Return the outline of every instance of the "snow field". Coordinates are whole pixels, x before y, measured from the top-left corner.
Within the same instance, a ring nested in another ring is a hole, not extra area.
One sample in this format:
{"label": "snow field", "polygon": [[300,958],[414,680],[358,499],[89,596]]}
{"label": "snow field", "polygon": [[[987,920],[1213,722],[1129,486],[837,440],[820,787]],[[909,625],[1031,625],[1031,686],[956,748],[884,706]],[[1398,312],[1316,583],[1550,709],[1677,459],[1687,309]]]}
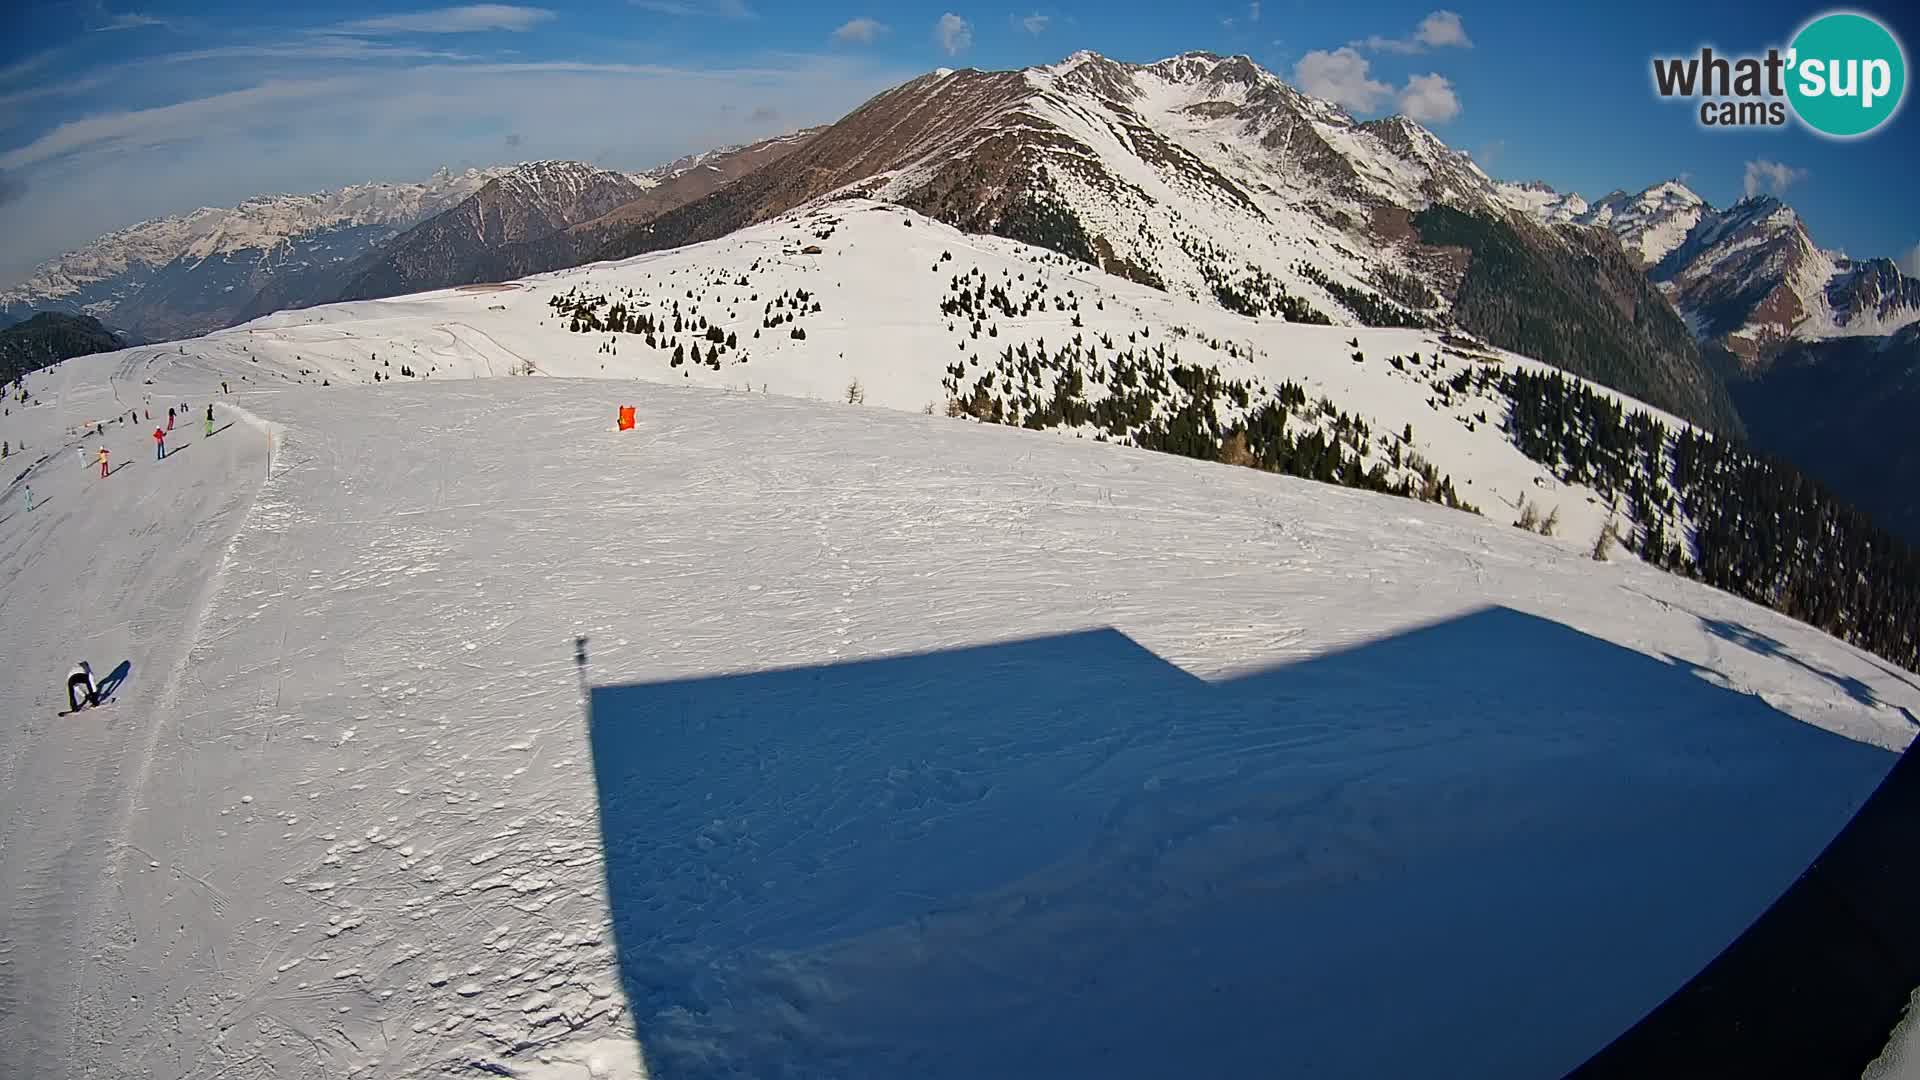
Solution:
{"label": "snow field", "polygon": [[[941,804],[939,770],[972,760],[987,791],[1029,792],[1086,752],[1041,721],[1023,752],[999,763],[929,743],[863,740],[860,723],[963,691],[966,679],[875,699],[885,710],[802,699],[799,714],[829,719],[858,773],[934,781],[885,818],[837,818],[821,787],[785,811],[755,801],[763,786],[714,772],[713,858],[753,859],[755,831],[786,819],[785,845],[760,850],[832,860],[820,841],[850,827],[885,829],[891,859],[840,864],[854,894],[875,897],[860,933],[767,940],[756,925],[840,926],[833,901],[790,882],[784,893],[699,884],[697,907],[656,912],[608,893],[610,857],[630,883],[658,866],[602,839],[609,778],[591,745],[586,691],[1113,629],[1188,674],[1215,680],[1371,644],[1497,605],[1615,643],[1709,697],[1685,707],[1738,718],[1759,696],[1802,722],[1861,741],[1718,743],[1733,727],[1710,723],[1691,741],[1646,752],[1690,779],[1699,823],[1678,831],[1652,807],[1623,816],[1600,867],[1626,865],[1621,843],[1663,831],[1710,838],[1784,767],[1802,771],[1803,786],[1729,851],[1701,861],[1724,885],[1662,899],[1661,972],[1682,967],[1795,873],[1876,781],[1910,733],[1913,686],[1865,656],[1768,612],[1632,564],[1605,566],[1472,515],[1207,463],[939,417],[689,386],[504,378],[374,387],[244,389],[243,406],[280,430],[272,479],[249,457],[202,467],[248,507],[225,546],[204,533],[207,513],[108,482],[84,547],[9,524],[8,619],[32,640],[80,642],[91,656],[119,644],[65,604],[17,602],[29,574],[65,582],[81,559],[112,566],[151,542],[218,563],[126,570],[126,591],[172,599],[205,582],[199,616],[176,610],[140,636],[173,639],[182,659],[137,657],[102,743],[149,753],[94,796],[68,796],[86,726],[34,727],[23,745],[47,780],[21,794],[84,819],[44,822],[48,842],[100,831],[89,868],[109,875],[93,922],[60,907],[41,867],[8,854],[6,880],[27,911],[54,906],[92,957],[67,997],[35,1002],[77,1016],[69,1046],[30,1030],[34,1069],[159,1076],[433,1076],[477,1061],[539,1077],[624,1045],[682,1075],[697,1061],[824,1071],[875,1064],[858,1016],[886,1016],[889,1035],[956,1070],[995,1061],[991,1030],[1038,1038],[1012,1008],[1026,995],[981,998],[972,1054],[925,1017],[831,1005],[967,987],[940,959],[1001,938],[1030,951],[1055,932],[1129,926],[1126,907],[1095,917],[1089,897],[1126,887],[1132,872],[1054,828],[1020,871],[977,843],[982,820],[1022,821],[1027,801]],[[1498,843],[1516,814],[1542,821],[1538,853],[1557,849],[1555,799],[1525,781],[1537,744],[1496,723],[1439,757],[1410,751],[1390,700],[1350,713],[1319,690],[1311,743],[1229,727],[1208,755],[1147,739],[1098,783],[1064,788],[1092,808],[1158,775],[1214,778],[1220,814],[1302,784],[1302,762],[1340,780],[1339,814],[1390,815],[1365,842],[1300,806],[1286,815],[1307,844],[1334,844],[1335,868],[1369,849],[1366,902],[1405,921],[1406,855],[1453,846],[1510,875]],[[928,969],[889,967],[911,906],[871,875],[946,862],[955,866]],[[1502,1075],[1576,1053],[1573,1044],[1618,1017],[1605,1009],[1491,1061],[1450,1043],[1441,1049]],[[1587,735],[1620,690],[1597,685],[1568,695],[1573,759],[1633,760],[1634,741]],[[1052,865],[1048,919],[987,921],[970,896]],[[1375,1037],[1387,1049],[1472,1017],[1444,1007],[1458,989],[1426,985]],[[635,970],[682,970],[704,947],[726,963],[713,986],[633,999]],[[37,655],[5,693],[10,715],[30,715],[55,694],[68,657]],[[1300,1063],[1336,1075],[1392,1064],[1333,1027]],[[1251,864],[1195,849],[1186,874],[1234,896]],[[1486,781],[1459,780],[1450,815],[1405,784],[1448,761]],[[1659,996],[1630,941],[1607,938],[1626,1000]],[[827,763],[791,734],[778,775],[811,788]],[[1309,897],[1347,877],[1310,862],[1278,896]],[[1107,845],[1154,844],[1166,807],[1110,836]],[[1767,635],[1795,663],[1714,632],[1727,622]],[[1526,974],[1497,1001],[1556,1000]],[[203,357],[170,360],[162,379],[202,380]],[[765,1010],[813,1009],[820,1023],[790,1030]],[[614,404],[640,404],[640,430],[613,432]],[[50,963],[9,926],[12,963]],[[129,784],[130,815],[85,819]],[[683,936],[654,939],[649,928],[677,910]],[[1181,902],[1157,919],[1232,914]],[[1256,1039],[1213,1060],[1228,1063],[1273,1049]],[[125,359],[70,361],[73,379]],[[1085,1033],[1088,1015],[1069,1009],[1059,1031]],[[585,676],[573,666],[573,638],[589,639]],[[1342,953],[1295,961],[1331,973]],[[1490,656],[1473,679],[1510,679]],[[1068,977],[1085,959],[1030,978]]]}

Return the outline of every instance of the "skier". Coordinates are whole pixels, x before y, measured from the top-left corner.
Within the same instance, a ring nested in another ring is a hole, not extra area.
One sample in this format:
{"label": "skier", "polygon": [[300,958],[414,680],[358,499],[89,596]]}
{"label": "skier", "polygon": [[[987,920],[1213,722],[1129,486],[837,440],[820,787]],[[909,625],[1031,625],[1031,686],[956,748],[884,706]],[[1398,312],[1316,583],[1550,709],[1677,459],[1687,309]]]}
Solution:
{"label": "skier", "polygon": [[82,659],[69,674],[68,685],[70,711],[76,712],[85,707],[98,705],[97,689],[89,663]]}
{"label": "skier", "polygon": [[210,438],[213,433],[214,417],[214,410],[213,405],[209,402],[205,423],[205,437]]}
{"label": "skier", "polygon": [[175,420],[175,409],[170,406],[168,410],[167,427],[168,432],[172,430]]}
{"label": "skier", "polygon": [[229,394],[228,383],[224,379],[221,383],[223,394]]}
{"label": "skier", "polygon": [[166,432],[156,426],[153,436],[156,442],[156,460],[163,460],[166,455],[164,440]]}
{"label": "skier", "polygon": [[103,445],[98,452],[101,479],[109,476],[109,451]]}
{"label": "skier", "polygon": [[34,507],[33,496],[30,483],[25,485],[24,493],[25,491],[26,511],[31,512]]}

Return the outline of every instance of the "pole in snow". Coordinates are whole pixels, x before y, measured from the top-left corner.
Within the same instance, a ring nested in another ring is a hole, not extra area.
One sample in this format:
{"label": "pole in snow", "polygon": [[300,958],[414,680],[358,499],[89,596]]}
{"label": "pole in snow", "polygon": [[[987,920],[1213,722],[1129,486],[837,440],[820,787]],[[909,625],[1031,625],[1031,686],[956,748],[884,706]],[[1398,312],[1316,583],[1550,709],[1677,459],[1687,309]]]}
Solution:
{"label": "pole in snow", "polygon": [[588,700],[588,690],[586,676],[587,652],[587,638],[583,636],[576,636],[574,643],[574,658],[580,686],[580,701],[584,706]]}

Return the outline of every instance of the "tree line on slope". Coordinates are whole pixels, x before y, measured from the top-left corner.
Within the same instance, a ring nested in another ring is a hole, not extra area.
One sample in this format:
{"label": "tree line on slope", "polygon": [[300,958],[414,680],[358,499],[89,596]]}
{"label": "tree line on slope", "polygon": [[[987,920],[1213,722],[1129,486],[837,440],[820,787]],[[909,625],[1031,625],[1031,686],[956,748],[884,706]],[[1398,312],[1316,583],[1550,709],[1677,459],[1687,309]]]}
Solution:
{"label": "tree line on slope", "polygon": [[[1155,339],[1151,323],[1123,333],[1082,330],[1080,296],[1051,289],[1044,275],[1004,272],[996,281],[977,267],[951,276],[939,308],[962,356],[948,365],[943,381],[949,415],[1034,429],[1090,429],[1097,440],[1120,441],[1148,449],[1434,502],[1478,513],[1459,497],[1452,481],[1413,450],[1411,425],[1403,433],[1374,433],[1363,418],[1341,410],[1327,397],[1310,404],[1303,388],[1289,381],[1273,387],[1224,375],[1217,364],[1183,362],[1177,346]],[[1012,338],[1025,318],[1071,313],[1070,338],[1051,348],[1045,339],[1001,341],[998,320],[1008,320]],[[1199,344],[1240,357],[1239,345],[1199,335]],[[1176,340],[1190,335],[1184,327],[1167,330]],[[937,274],[952,257],[945,253],[932,269]],[[1104,300],[1092,297],[1094,310],[1104,310]]]}
{"label": "tree line on slope", "polygon": [[1677,433],[1645,411],[1627,412],[1618,401],[1558,372],[1509,371],[1498,376],[1498,385],[1511,401],[1507,433],[1518,448],[1568,482],[1587,483],[1625,509],[1635,525],[1626,543],[1646,561],[1781,612],[1911,670],[1920,671],[1920,553],[1783,460],[1754,451],[1736,441],[1686,429]]}
{"label": "tree line on slope", "polygon": [[28,374],[65,359],[123,348],[126,343],[92,316],[44,312],[0,331],[0,384],[12,384]]}
{"label": "tree line on slope", "polygon": [[1567,230],[1528,241],[1510,223],[1436,204],[1415,214],[1412,220],[1424,244],[1467,250],[1471,258],[1454,299],[1454,317],[1461,327],[1503,348],[1529,355],[1675,414],[1709,430],[1736,436],[1745,432],[1725,386],[1708,368],[1684,323],[1641,272],[1627,263],[1616,241],[1600,230]]}

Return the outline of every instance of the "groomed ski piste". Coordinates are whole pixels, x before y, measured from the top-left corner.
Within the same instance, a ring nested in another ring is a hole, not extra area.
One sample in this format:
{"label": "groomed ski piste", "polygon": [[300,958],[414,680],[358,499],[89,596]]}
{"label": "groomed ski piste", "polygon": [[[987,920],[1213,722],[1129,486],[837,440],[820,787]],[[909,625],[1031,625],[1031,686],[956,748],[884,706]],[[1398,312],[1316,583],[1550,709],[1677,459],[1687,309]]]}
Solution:
{"label": "groomed ski piste", "polygon": [[[529,1077],[1237,1075],[1541,1077],[1572,1069],[1682,985],[1777,897],[1864,801],[1915,733],[1916,677],[1792,620],[1632,560],[1587,555],[1607,508],[1543,477],[1495,428],[1428,405],[1431,387],[1380,360],[1445,352],[1435,334],[1246,320],[870,203],[820,206],[711,244],[486,288],[286,313],[201,339],[76,359],[30,377],[31,405],[11,404],[0,533],[0,1075],[57,1077]],[[1031,431],[944,415],[943,369],[971,353],[937,310],[957,274],[1072,288],[1083,323],[1002,320],[992,346],[1139,330],[1249,379],[1297,381],[1413,442],[1486,516],[1099,441],[1086,429]],[[627,336],[572,331],[551,301],[591,289],[734,313],[720,367],[681,364]],[[110,708],[60,719],[67,670],[79,658],[118,676]],[[154,461],[149,424],[109,420],[185,402],[166,460]],[[1564,512],[1553,539],[1510,526],[1522,491]],[[804,289],[821,304],[774,330],[762,304]],[[92,453],[104,442],[118,468],[101,480]]]}

